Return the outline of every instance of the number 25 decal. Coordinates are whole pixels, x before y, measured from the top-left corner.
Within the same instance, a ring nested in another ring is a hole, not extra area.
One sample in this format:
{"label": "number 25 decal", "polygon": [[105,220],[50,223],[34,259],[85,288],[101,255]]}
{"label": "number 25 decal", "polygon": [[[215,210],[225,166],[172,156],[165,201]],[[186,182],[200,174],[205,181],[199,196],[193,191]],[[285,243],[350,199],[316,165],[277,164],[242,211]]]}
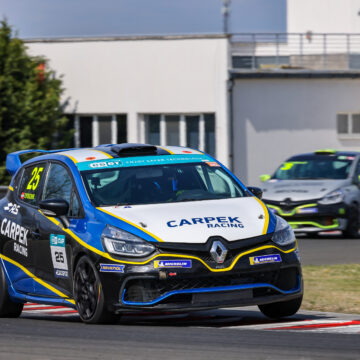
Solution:
{"label": "number 25 decal", "polygon": [[35,167],[32,172],[32,177],[27,186],[27,190],[35,190],[37,187],[39,183],[41,174],[43,170],[43,167],[37,168],[39,167]]}

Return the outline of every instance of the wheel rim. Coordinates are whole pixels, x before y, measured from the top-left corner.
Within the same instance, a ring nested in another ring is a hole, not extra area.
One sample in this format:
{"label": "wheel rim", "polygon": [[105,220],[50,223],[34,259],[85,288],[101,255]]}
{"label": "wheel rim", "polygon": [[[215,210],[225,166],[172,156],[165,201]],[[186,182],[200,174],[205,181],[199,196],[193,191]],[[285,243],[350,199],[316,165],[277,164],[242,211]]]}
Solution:
{"label": "wheel rim", "polygon": [[84,319],[90,319],[94,314],[96,310],[98,302],[97,292],[96,289],[98,288],[97,284],[97,280],[94,271],[92,267],[88,262],[84,261],[77,266],[76,271],[74,277],[74,293],[76,302],[80,316]]}

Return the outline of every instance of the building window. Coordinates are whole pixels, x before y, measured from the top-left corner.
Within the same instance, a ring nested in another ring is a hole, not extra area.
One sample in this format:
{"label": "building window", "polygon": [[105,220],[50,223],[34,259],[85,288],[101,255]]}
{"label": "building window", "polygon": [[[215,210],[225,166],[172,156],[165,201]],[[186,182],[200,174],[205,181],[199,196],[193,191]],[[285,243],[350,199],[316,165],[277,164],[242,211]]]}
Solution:
{"label": "building window", "polygon": [[144,116],[144,128],[145,134],[144,138],[146,143],[165,146],[186,146],[200,150],[215,156],[215,114],[210,114],[149,114]]}
{"label": "building window", "polygon": [[90,147],[97,146],[102,144],[119,143],[127,142],[127,118],[126,114],[95,115],[87,115],[75,115],[74,125],[75,129],[74,142],[76,147]]}
{"label": "building window", "polygon": [[344,138],[360,138],[360,113],[353,113],[349,114],[345,113],[340,113],[342,114],[337,114],[337,132],[339,137]]}

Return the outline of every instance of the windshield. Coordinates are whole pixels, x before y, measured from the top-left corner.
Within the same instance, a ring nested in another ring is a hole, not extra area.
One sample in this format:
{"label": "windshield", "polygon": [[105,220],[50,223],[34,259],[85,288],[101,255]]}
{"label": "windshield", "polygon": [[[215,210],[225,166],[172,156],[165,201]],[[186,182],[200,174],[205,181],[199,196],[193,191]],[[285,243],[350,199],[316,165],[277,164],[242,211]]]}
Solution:
{"label": "windshield", "polygon": [[340,156],[318,155],[314,155],[312,156],[296,157],[285,162],[279,167],[272,178],[275,179],[285,180],[308,179],[345,179],[348,177],[354,157],[350,156]]}
{"label": "windshield", "polygon": [[92,201],[97,206],[127,205],[165,203],[233,198],[247,196],[240,186],[220,166],[206,163],[180,164],[120,168],[89,171],[82,172],[85,185]]}

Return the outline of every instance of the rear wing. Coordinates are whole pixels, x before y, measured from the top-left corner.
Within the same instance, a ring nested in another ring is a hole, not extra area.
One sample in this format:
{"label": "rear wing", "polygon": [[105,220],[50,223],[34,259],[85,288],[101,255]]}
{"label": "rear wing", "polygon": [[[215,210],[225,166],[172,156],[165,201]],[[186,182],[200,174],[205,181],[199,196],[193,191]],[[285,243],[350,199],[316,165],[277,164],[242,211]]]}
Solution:
{"label": "rear wing", "polygon": [[59,152],[64,150],[60,149],[62,150],[42,150],[38,149],[34,150],[32,149],[28,149],[30,150],[23,150],[11,153],[8,154],[6,158],[6,169],[10,174],[12,177],[16,172],[19,168],[20,168],[22,164],[20,158],[21,155],[31,153],[54,153]]}

